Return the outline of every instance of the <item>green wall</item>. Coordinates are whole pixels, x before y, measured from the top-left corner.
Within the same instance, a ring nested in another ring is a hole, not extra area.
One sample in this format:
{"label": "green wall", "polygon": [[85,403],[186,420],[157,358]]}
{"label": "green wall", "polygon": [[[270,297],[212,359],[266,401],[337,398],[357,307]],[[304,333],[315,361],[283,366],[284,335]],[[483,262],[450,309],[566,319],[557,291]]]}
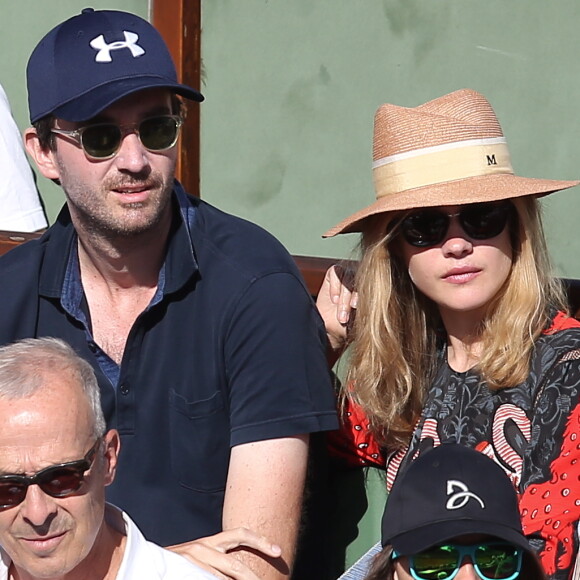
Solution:
{"label": "green wall", "polygon": [[[88,6],[98,9],[121,9],[136,13],[146,18],[149,14],[149,4],[148,0],[66,0],[0,0],[1,31],[0,38],[0,81],[7,93],[16,122],[22,130],[29,126],[25,74],[25,69],[28,58],[35,45],[46,33],[60,22],[79,13],[84,8]],[[54,220],[65,199],[61,189],[39,175],[37,183],[46,207],[48,217],[50,222]]]}
{"label": "green wall", "polygon": [[[580,114],[580,36],[577,30],[580,14],[579,0],[560,0],[549,5],[537,0],[238,0],[204,0],[202,21],[203,91],[207,99],[202,105],[202,197],[224,209],[259,223],[279,237],[293,253],[341,257],[349,254],[357,236],[323,241],[319,235],[347,215],[373,200],[371,173],[372,120],[375,109],[384,101],[411,107],[465,86],[485,93],[497,111],[509,142],[516,172],[531,176],[568,179],[580,178]],[[0,0],[2,27],[0,38],[0,80],[9,95],[19,127],[27,127],[24,69],[30,51],[43,34],[55,24],[89,4],[95,8],[120,8],[148,16],[148,0],[86,1]],[[546,227],[558,274],[580,278],[580,237],[575,226],[580,220],[579,188],[547,197],[545,204]],[[349,549],[350,561],[376,536],[384,499],[383,482],[373,473],[370,477],[370,506],[356,542]],[[58,187],[38,178],[51,222],[64,199]]]}
{"label": "green wall", "polygon": [[[338,256],[347,255],[357,238],[351,235],[338,240],[320,240],[320,234],[349,214],[372,201],[371,158],[373,112],[383,101],[411,107],[465,86],[484,92],[495,108],[508,139],[516,172],[531,176],[568,179],[580,177],[580,119],[578,103],[580,99],[580,3],[576,0],[561,0],[548,6],[544,0],[351,0],[205,0],[202,5],[203,89],[207,99],[202,106],[202,195],[222,208],[260,223],[277,235],[293,253]],[[551,196],[546,203],[546,227],[559,274],[580,278],[580,236],[575,234],[580,217],[579,188]]]}

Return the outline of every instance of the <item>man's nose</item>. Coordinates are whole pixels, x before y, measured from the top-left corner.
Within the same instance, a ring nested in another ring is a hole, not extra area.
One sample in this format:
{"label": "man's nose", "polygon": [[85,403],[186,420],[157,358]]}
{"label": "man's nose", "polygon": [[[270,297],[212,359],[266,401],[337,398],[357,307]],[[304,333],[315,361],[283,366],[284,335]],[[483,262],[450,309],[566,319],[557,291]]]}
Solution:
{"label": "man's nose", "polygon": [[38,485],[29,485],[26,496],[20,507],[20,515],[32,525],[38,528],[47,523],[57,510],[57,505],[53,498],[42,491]]}
{"label": "man's nose", "polygon": [[114,159],[116,165],[119,170],[134,173],[140,173],[150,165],[147,149],[143,145],[137,133],[133,132],[127,132],[123,137],[116,155]]}

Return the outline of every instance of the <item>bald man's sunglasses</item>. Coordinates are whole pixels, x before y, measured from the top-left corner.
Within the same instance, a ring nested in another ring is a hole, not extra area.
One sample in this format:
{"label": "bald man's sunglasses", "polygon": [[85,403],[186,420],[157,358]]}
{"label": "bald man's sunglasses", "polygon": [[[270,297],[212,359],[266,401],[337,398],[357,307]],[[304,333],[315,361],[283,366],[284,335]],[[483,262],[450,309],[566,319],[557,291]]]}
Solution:
{"label": "bald man's sunglasses", "polygon": [[75,130],[51,129],[52,133],[69,137],[79,143],[89,159],[98,160],[104,160],[114,157],[121,145],[123,139],[127,134],[136,133],[144,147],[151,152],[159,152],[167,150],[174,146],[179,135],[180,128],[183,122],[180,116],[172,115],[160,115],[145,119],[135,124],[98,123],[84,126]]}
{"label": "bald man's sunglasses", "polygon": [[[402,219],[400,223],[400,232],[407,243],[415,247],[424,248],[434,246],[442,242],[447,234],[452,219],[457,217],[461,227],[467,236],[475,240],[486,240],[498,236],[504,229],[514,209],[510,201],[489,202],[470,204],[461,207],[458,213],[449,214],[439,209],[427,208],[412,212]],[[398,220],[394,219],[388,227],[392,228],[396,227]]]}
{"label": "bald man's sunglasses", "polygon": [[43,492],[50,496],[58,498],[65,497],[74,493],[80,489],[86,472],[90,469],[93,463],[101,441],[100,437],[82,459],[55,465],[45,468],[31,476],[17,474],[0,476],[0,509],[13,507],[23,502],[26,496],[28,487],[32,485],[38,485]]}

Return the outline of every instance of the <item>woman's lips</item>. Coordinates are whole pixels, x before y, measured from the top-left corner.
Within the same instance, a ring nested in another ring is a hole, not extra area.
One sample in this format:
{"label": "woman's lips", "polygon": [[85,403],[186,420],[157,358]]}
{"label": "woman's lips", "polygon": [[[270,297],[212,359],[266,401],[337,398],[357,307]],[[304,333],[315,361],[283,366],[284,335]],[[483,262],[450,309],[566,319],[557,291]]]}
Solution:
{"label": "woman's lips", "polygon": [[463,284],[475,279],[480,273],[482,269],[470,266],[466,266],[464,267],[457,267],[450,270],[443,276],[443,280],[455,284]]}

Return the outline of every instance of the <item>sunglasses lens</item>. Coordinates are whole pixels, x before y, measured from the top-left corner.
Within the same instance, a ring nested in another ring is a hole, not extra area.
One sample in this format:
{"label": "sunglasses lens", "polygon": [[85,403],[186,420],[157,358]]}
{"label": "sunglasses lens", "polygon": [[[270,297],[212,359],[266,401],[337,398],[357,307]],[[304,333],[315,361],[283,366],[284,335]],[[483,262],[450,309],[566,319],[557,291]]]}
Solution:
{"label": "sunglasses lens", "polygon": [[160,151],[168,149],[174,145],[177,139],[179,127],[179,123],[175,118],[168,116],[161,116],[148,119],[142,121],[139,127],[139,133],[141,141],[144,147],[152,151]]}
{"label": "sunglasses lens", "polygon": [[[510,213],[510,203],[483,203],[465,206],[458,214],[461,225],[466,234],[473,239],[483,240],[495,237],[503,231],[508,221]],[[415,212],[406,217],[401,224],[401,230],[407,243],[416,247],[427,247],[436,245],[444,239],[448,229],[450,216],[439,210],[432,210],[428,209]]]}
{"label": "sunglasses lens", "polygon": [[459,551],[453,546],[439,546],[422,552],[413,556],[411,562],[415,572],[418,577],[425,580],[444,580],[450,577],[455,571],[459,564]]}
{"label": "sunglasses lens", "polygon": [[100,124],[89,126],[84,129],[82,133],[82,146],[88,155],[95,158],[105,158],[110,157],[118,150],[121,140],[121,130],[117,125],[111,124]]}
{"label": "sunglasses lens", "polygon": [[27,486],[23,482],[13,479],[7,478],[0,481],[0,506],[4,507],[8,507],[16,505],[22,502],[26,494]]}
{"label": "sunglasses lens", "polygon": [[475,553],[475,561],[480,573],[490,580],[505,580],[513,577],[519,570],[521,559],[521,550],[514,546],[502,544],[479,545]]}
{"label": "sunglasses lens", "polygon": [[476,204],[466,207],[460,214],[460,221],[466,233],[474,239],[489,239],[498,235],[502,232],[508,222],[509,210],[507,204]]}
{"label": "sunglasses lens", "polygon": [[40,474],[38,478],[38,484],[45,493],[54,497],[62,497],[77,491],[80,487],[83,480],[83,476],[84,472],[79,469],[72,467],[56,467],[48,469]]}
{"label": "sunglasses lens", "polygon": [[401,225],[402,232],[405,239],[409,244],[418,247],[427,247],[439,243],[444,237],[448,227],[449,219],[447,215],[437,210],[422,210],[407,216],[403,221]]}

